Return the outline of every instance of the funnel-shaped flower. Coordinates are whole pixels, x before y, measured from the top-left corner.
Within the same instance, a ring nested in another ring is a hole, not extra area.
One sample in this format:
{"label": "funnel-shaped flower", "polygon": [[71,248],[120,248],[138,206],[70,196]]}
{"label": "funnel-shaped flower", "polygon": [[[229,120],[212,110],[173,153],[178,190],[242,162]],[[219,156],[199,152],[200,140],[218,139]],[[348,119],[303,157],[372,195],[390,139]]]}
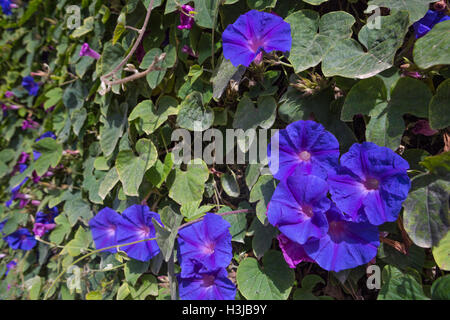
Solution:
{"label": "funnel-shaped flower", "polygon": [[290,268],[295,268],[298,263],[305,262],[314,262],[306,253],[303,246],[291,240],[282,234],[279,234],[277,238],[278,239],[280,248],[283,254],[285,260]]}
{"label": "funnel-shaped flower", "polygon": [[270,13],[262,12],[255,10],[252,10],[242,15],[232,24],[228,25],[222,35],[223,45],[223,53],[225,58],[229,60],[235,67],[242,65],[248,67],[260,52],[265,52],[280,51],[285,52],[291,50],[292,42],[291,29],[290,24],[286,22],[280,17]]}
{"label": "funnel-shaped flower", "polygon": [[29,230],[25,228],[20,228],[22,229],[19,229],[13,233],[5,237],[4,239],[13,250],[21,249],[22,250],[30,250],[36,245],[36,241],[34,237],[30,232]]}
{"label": "funnel-shaped flower", "polygon": [[340,159],[341,164],[336,173],[328,177],[332,199],[340,210],[350,215],[354,222],[358,222],[368,220],[371,224],[378,225],[396,220],[401,209],[403,201],[407,198],[411,183],[407,173],[409,166],[408,162],[389,148],[379,146],[370,142],[365,142],[361,144],[355,144]]}
{"label": "funnel-shaped flower", "polygon": [[82,46],[82,47],[79,54],[81,56],[88,56],[97,60],[100,58],[100,54],[95,51],[96,50],[91,49],[88,43],[84,43]]}
{"label": "funnel-shaped flower", "polygon": [[[210,271],[223,267],[227,267],[231,261],[232,257],[231,235],[229,229],[231,225],[224,219],[220,216],[213,213],[207,213],[202,221],[197,222],[182,229],[178,232],[179,259],[181,262],[181,277],[188,277],[194,273]],[[199,261],[201,264],[199,270],[196,266]]]}
{"label": "funnel-shaped flower", "polygon": [[28,91],[29,95],[33,96],[37,96],[39,89],[39,84],[35,82],[33,77],[31,76],[27,76],[23,78],[22,82],[22,86]]}
{"label": "funnel-shaped flower", "polygon": [[[122,219],[120,219],[117,230],[117,242],[121,244],[133,242],[141,240],[155,238],[156,234],[155,228],[151,219],[154,218],[162,225],[160,218],[158,213],[151,212],[148,206],[138,205],[133,205],[123,211],[122,215]],[[157,244],[156,240],[151,240],[121,247],[121,250],[125,251],[131,258],[142,261],[147,261],[158,254],[160,250]]]}
{"label": "funnel-shaped flower", "polygon": [[379,245],[379,232],[377,227],[367,222],[362,222],[358,223],[352,222],[350,217],[345,217],[334,204],[326,214],[328,220],[329,228],[327,234],[319,239],[310,239],[303,247],[308,256],[313,259],[325,270],[338,272],[342,270],[353,268],[368,263],[376,256]]}
{"label": "funnel-shaped flower", "polygon": [[11,8],[13,8],[13,5],[10,0],[0,0],[0,5],[2,8],[3,13],[6,15],[11,15],[12,13]]}
{"label": "funnel-shaped flower", "polygon": [[227,272],[225,268],[220,268],[213,271],[198,273],[191,277],[187,278],[178,277],[180,300],[234,300],[236,293],[236,287],[231,280],[227,279]]}
{"label": "funnel-shaped flower", "polygon": [[420,38],[427,34],[435,25],[441,22],[448,20],[450,20],[450,17],[446,15],[444,11],[438,11],[428,10],[428,11],[424,17],[418,21],[413,24],[416,39]]}
{"label": "funnel-shaped flower", "polygon": [[[99,211],[96,216],[89,221],[89,225],[96,248],[100,249],[112,246],[117,245],[117,229],[120,222],[122,218],[117,212],[107,207]],[[113,253],[117,252],[117,248],[111,248],[104,251]]]}
{"label": "funnel-shaped flower", "polygon": [[272,138],[268,148],[269,167],[274,177],[280,181],[291,175],[294,170],[299,170],[307,175],[311,174],[326,179],[330,172],[334,172],[335,168],[339,163],[339,144],[335,136],[329,132],[320,124],[316,122],[308,120],[300,120],[290,124],[284,129],[277,132]]}
{"label": "funnel-shaped flower", "polygon": [[326,181],[318,177],[310,175],[304,175],[296,170],[292,175],[278,185],[272,197],[268,207],[267,215],[269,222],[280,230],[289,239],[302,245],[310,238],[319,238],[325,235],[328,229],[328,224],[324,213],[330,208],[331,202],[327,197],[328,187]]}

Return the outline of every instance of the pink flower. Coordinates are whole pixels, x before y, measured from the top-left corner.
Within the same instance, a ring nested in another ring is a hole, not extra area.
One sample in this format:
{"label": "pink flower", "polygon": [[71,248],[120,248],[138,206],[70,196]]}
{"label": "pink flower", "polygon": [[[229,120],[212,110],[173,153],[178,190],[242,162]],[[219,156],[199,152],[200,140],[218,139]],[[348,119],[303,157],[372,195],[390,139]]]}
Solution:
{"label": "pink flower", "polygon": [[280,248],[286,261],[290,268],[295,268],[297,264],[298,264],[304,261],[307,262],[314,262],[306,253],[302,246],[291,240],[282,234],[279,234],[277,238],[278,239]]}
{"label": "pink flower", "polygon": [[420,120],[418,121],[417,121],[413,129],[412,130],[413,133],[417,135],[417,134],[421,134],[425,136],[432,136],[438,133],[439,131],[431,128],[428,121],[426,120]]}
{"label": "pink flower", "polygon": [[100,58],[100,54],[90,48],[88,43],[84,43],[82,46],[82,47],[79,54],[81,56],[88,56],[97,60]]}
{"label": "pink flower", "polygon": [[181,25],[178,26],[178,29],[182,30],[183,29],[191,29],[194,23],[194,19],[191,15],[190,12],[195,10],[194,8],[188,5],[183,5],[181,8],[180,19]]}
{"label": "pink flower", "polygon": [[48,224],[40,223],[35,223],[33,229],[33,233],[38,236],[41,237],[47,232],[55,228],[56,226],[57,225],[52,223]]}

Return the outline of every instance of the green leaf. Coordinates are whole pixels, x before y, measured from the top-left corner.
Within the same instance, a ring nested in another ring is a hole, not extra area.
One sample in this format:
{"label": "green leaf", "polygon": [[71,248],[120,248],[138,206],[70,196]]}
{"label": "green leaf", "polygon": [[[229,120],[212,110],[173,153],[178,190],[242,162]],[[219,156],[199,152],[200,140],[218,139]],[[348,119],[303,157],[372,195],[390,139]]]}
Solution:
{"label": "green leaf", "polygon": [[140,139],[135,146],[140,156],[136,156],[132,150],[123,150],[118,153],[116,160],[116,166],[119,178],[123,185],[125,194],[129,196],[139,196],[139,188],[145,173],[157,160],[157,150],[151,140],[145,139]]}
{"label": "green leaf", "polygon": [[267,8],[274,8],[277,2],[277,0],[247,0],[247,3],[250,8],[250,9],[263,10]]}
{"label": "green leaf", "polygon": [[400,144],[403,133],[405,129],[403,117],[404,114],[410,114],[420,117],[427,117],[428,113],[427,108],[432,95],[428,87],[422,82],[416,79],[410,78],[400,78],[393,89],[390,99],[388,99],[387,91],[383,80],[377,76],[369,79],[365,79],[354,85],[348,94],[343,107],[341,117],[342,121],[351,121],[354,115],[361,114],[369,115],[371,118],[367,128],[366,136],[368,141],[396,150]]}
{"label": "green leaf", "polygon": [[213,75],[210,80],[213,85],[213,96],[214,100],[218,101],[227,87],[231,80],[236,83],[239,83],[246,69],[245,67],[241,65],[238,67],[234,67],[230,61],[230,60],[225,59],[221,55],[221,60],[219,64],[214,71]]}
{"label": "green leaf", "polygon": [[155,163],[155,165],[151,168],[149,170],[146,175],[148,179],[155,187],[160,188],[161,186],[165,181],[172,169],[174,162],[174,158],[172,153],[168,153],[165,158],[164,163],[163,163],[158,159]]}
{"label": "green leaf", "polygon": [[365,46],[365,50],[355,39],[344,39],[336,42],[330,49],[324,57],[322,63],[322,71],[326,77],[338,75],[348,78],[357,78],[362,79],[369,78],[389,68],[393,65],[396,51],[399,49],[408,30],[409,22],[408,13],[404,11],[397,11],[388,16],[380,16],[381,29],[374,28],[370,29],[367,25],[363,26],[358,36],[359,41]]}
{"label": "green leaf", "polygon": [[117,300],[123,300],[130,294],[130,290],[129,286],[127,282],[124,282],[119,288],[117,294]]}
{"label": "green leaf", "polygon": [[124,269],[125,278],[127,282],[133,286],[134,286],[141,275],[145,273],[148,269],[150,264],[150,261],[144,262],[132,259],[133,260],[128,261],[125,266]]}
{"label": "green leaf", "polygon": [[88,249],[90,244],[92,241],[91,233],[90,231],[86,231],[83,227],[80,226],[77,231],[73,240],[69,241],[62,251],[62,254],[68,252],[70,256],[74,257],[78,256],[82,253],[83,253]]}
{"label": "green leaf", "polygon": [[[175,179],[170,189],[169,193],[169,197],[171,198],[179,204],[182,205],[186,203],[202,200],[205,184],[208,179],[209,175],[209,171],[207,166],[202,159],[200,163],[196,162],[197,163],[192,162],[187,165],[187,171],[182,171],[181,169],[177,169],[176,172]],[[198,159],[193,160],[198,161]]]}
{"label": "green leaf", "polygon": [[258,108],[254,108],[254,104],[248,96],[244,96],[239,103],[235,114],[233,124],[233,128],[246,130],[251,129],[256,129],[258,126],[264,129],[269,129],[273,124],[275,122],[277,105],[275,99],[272,97],[260,97],[257,102]]}
{"label": "green leaf", "polygon": [[410,18],[410,24],[415,22],[424,17],[427,12],[429,7],[429,3],[434,2],[434,0],[376,0],[372,0],[368,2],[368,6],[373,6],[384,7],[388,8],[392,10],[404,10],[408,11]]}
{"label": "green leaf", "polygon": [[294,67],[296,73],[303,71],[320,63],[331,47],[336,42],[345,39],[349,39],[352,34],[352,25],[356,22],[352,15],[342,11],[337,11],[325,14],[321,18],[317,12],[310,10],[300,10],[290,15],[286,18],[286,22],[290,23],[292,32],[292,46],[289,59]]}
{"label": "green leaf", "polygon": [[70,36],[70,37],[74,39],[79,38],[89,33],[94,30],[94,26],[95,18],[93,17],[87,17],[89,18],[85,18],[83,22],[83,25],[74,30]]}
{"label": "green leaf", "polygon": [[47,110],[53,106],[54,106],[62,100],[63,92],[64,91],[60,88],[55,88],[51,90],[47,92],[46,91],[45,97],[49,99],[44,103],[44,109]]}
{"label": "green leaf", "polygon": [[240,190],[239,185],[233,172],[232,174],[224,173],[226,174],[221,175],[220,179],[222,187],[227,194],[231,197],[235,197],[233,198],[239,197],[240,193]]}
{"label": "green leaf", "polygon": [[276,228],[269,224],[265,226],[261,223],[259,219],[254,219],[249,229],[249,232],[253,233],[252,244],[253,251],[257,259],[259,259],[264,256],[265,253],[271,248],[273,239],[278,233]]}
{"label": "green leaf", "polygon": [[61,159],[63,149],[61,145],[51,138],[45,138],[33,144],[33,149],[41,153],[41,156],[33,164],[33,169],[36,170],[37,175],[41,176],[48,171],[49,166],[56,167]]}
{"label": "green leaf", "polygon": [[158,102],[158,108],[156,109],[151,100],[145,100],[138,104],[133,110],[130,115],[128,119],[129,122],[140,119],[139,125],[146,134],[151,134],[157,130],[163,123],[167,121],[168,117],[171,115],[176,115],[178,111],[177,107],[178,103],[176,99],[172,97],[168,96],[163,96]]}
{"label": "green leaf", "polygon": [[445,236],[441,239],[438,245],[433,247],[432,252],[435,260],[439,268],[443,270],[450,271],[450,232],[447,232]]}
{"label": "green leaf", "polygon": [[87,223],[93,216],[89,204],[82,199],[80,195],[78,195],[66,201],[64,207],[64,214],[68,217],[68,221],[73,227],[80,217]]}
{"label": "green leaf", "polygon": [[263,259],[263,268],[259,265],[257,260],[253,258],[247,258],[242,261],[238,267],[236,276],[239,292],[248,300],[287,300],[294,283],[294,272],[286,263],[281,253],[277,251],[268,251]]}
{"label": "green leaf", "polygon": [[450,275],[440,276],[437,280],[436,279],[433,283],[431,289],[431,295],[433,300],[450,300]]}
{"label": "green leaf", "polygon": [[426,69],[438,65],[446,65],[450,64],[450,21],[444,21],[435,25],[427,34],[416,41],[413,52],[414,61],[420,69]]}
{"label": "green leaf", "polygon": [[91,291],[87,293],[85,297],[87,301],[88,300],[102,300],[102,295],[100,291]]}
{"label": "green leaf", "polygon": [[424,160],[420,162],[420,166],[421,165],[428,169],[430,173],[439,177],[446,180],[450,180],[450,150],[437,155],[424,158]]}
{"label": "green leaf", "polygon": [[441,83],[438,87],[435,95],[431,100],[429,107],[429,114],[430,126],[435,129],[443,129],[450,126],[450,114],[448,110],[450,98],[450,78]]}
{"label": "green leaf", "polygon": [[121,136],[122,136],[126,121],[128,107],[128,103],[123,103],[119,106],[116,99],[114,103],[110,104],[108,108],[106,117],[100,116],[100,120],[104,125],[100,130],[100,145],[103,152],[106,157],[110,156],[114,151],[118,141]]}
{"label": "green leaf", "polygon": [[133,299],[134,300],[145,300],[149,295],[153,296],[157,296],[158,294],[158,282],[156,278],[152,275],[150,274],[146,274],[141,277],[141,283],[140,288],[136,290],[134,287],[130,287],[130,292]]}
{"label": "green leaf", "polygon": [[216,17],[215,12],[216,5],[218,6],[220,2],[213,0],[194,0],[194,5],[196,14],[195,15],[195,21],[197,25],[201,27],[206,28],[212,29],[215,22]]}
{"label": "green leaf", "polygon": [[62,243],[65,238],[71,231],[71,226],[69,221],[66,215],[60,214],[55,219],[56,227],[50,234],[49,238],[51,242],[58,244],[58,245]]}
{"label": "green leaf", "polygon": [[180,105],[179,111],[177,119],[177,124],[182,128],[187,129],[191,131],[202,131],[206,130],[211,127],[214,121],[214,113],[212,109],[208,106],[203,106],[203,97],[200,92],[194,91],[187,96]]}
{"label": "green leaf", "polygon": [[390,265],[386,265],[383,269],[382,274],[382,279],[383,283],[380,291],[378,296],[378,300],[429,300],[429,298],[424,294],[422,286],[417,280],[417,276],[420,278],[420,275],[419,275],[415,276],[409,273],[406,273]]}
{"label": "green leaf", "polygon": [[449,207],[448,200],[449,198],[448,187],[444,181],[437,181],[425,187],[414,191],[409,194],[403,205],[404,209],[404,227],[410,237],[419,247],[429,248],[438,244],[440,240],[444,237],[448,230],[449,226]]}
{"label": "green leaf", "polygon": [[259,177],[256,183],[253,187],[250,193],[249,202],[258,202],[256,209],[257,216],[261,223],[266,224],[267,220],[266,213],[268,204],[275,190],[276,186],[276,182],[274,178],[270,175],[264,175]]}
{"label": "green leaf", "polygon": [[100,184],[98,192],[98,195],[104,200],[106,197],[111,191],[117,183],[119,180],[119,175],[116,167],[112,167],[109,171],[105,176],[101,183]]}
{"label": "green leaf", "polygon": [[173,253],[176,237],[178,233],[178,229],[181,224],[183,220],[183,216],[177,214],[169,207],[164,207],[160,213],[165,215],[165,220],[171,219],[170,227],[168,226],[162,227],[153,217],[153,225],[155,226],[156,234],[156,240],[165,261],[168,262],[170,258]]}
{"label": "green leaf", "polygon": [[[229,222],[231,226],[229,230],[232,237],[232,241],[243,243],[244,243],[244,239],[246,234],[247,228],[247,217],[246,219],[247,214],[245,213],[237,213],[239,214],[235,214],[223,216],[224,219]],[[233,210],[229,207],[223,207],[217,211],[220,213],[232,211]]]}

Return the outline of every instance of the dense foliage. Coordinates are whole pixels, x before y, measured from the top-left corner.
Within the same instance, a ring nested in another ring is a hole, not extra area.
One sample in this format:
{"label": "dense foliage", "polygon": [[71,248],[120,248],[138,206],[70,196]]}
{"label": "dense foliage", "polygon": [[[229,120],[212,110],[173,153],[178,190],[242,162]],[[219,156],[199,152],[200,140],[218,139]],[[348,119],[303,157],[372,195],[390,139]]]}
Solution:
{"label": "dense foliage", "polygon": [[[81,0],[0,0],[0,282],[0,299],[280,299],[450,299],[450,235],[449,231],[450,151],[450,23],[446,1],[420,0]],[[228,138],[230,130],[267,132],[267,136]],[[177,162],[185,147],[191,147],[194,161]],[[213,163],[207,160],[213,135],[216,143]],[[253,146],[257,146],[259,161],[250,161]],[[276,156],[270,146],[279,143],[280,151]],[[228,146],[221,148],[219,135]]]}

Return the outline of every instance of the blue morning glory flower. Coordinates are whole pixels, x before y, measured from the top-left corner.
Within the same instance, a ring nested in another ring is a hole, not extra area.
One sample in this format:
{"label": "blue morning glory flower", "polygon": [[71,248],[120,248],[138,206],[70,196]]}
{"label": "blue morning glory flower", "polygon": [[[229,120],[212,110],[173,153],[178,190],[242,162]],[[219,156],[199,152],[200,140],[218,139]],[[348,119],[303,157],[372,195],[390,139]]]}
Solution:
{"label": "blue morning glory flower", "polygon": [[222,35],[223,45],[223,52],[225,59],[229,59],[235,67],[242,65],[248,67],[258,54],[264,52],[280,51],[285,52],[291,50],[292,40],[290,24],[286,22],[280,17],[270,13],[262,12],[255,10],[252,10],[240,16],[234,23],[227,26]]}
{"label": "blue morning glory flower", "polygon": [[231,226],[227,221],[220,216],[213,213],[207,213],[202,221],[197,222],[184,228],[179,231],[178,246],[178,254],[181,265],[181,275],[183,278],[201,272],[211,271],[218,268],[227,267],[231,261],[232,257],[231,235],[229,229]]}
{"label": "blue morning glory flower", "polygon": [[225,268],[221,268],[211,271],[198,273],[188,278],[178,277],[179,291],[180,300],[234,300],[236,293],[236,287],[231,280],[227,278],[227,272]]}
{"label": "blue morning glory flower", "polygon": [[33,77],[31,76],[27,76],[23,78],[22,82],[22,86],[28,91],[29,95],[33,96],[37,96],[39,89],[39,84],[35,82]]}
{"label": "blue morning glory flower", "polygon": [[[122,218],[120,214],[110,208],[106,207],[99,211],[98,214],[89,221],[89,225],[96,248],[99,249],[108,247],[113,246],[118,244],[117,239],[117,229],[120,222]],[[113,253],[118,252],[116,248],[104,250],[104,251]]]}
{"label": "blue morning glory flower", "polygon": [[[308,120],[300,120],[290,124],[284,129],[279,131],[272,137],[271,142],[268,147],[268,153],[269,167],[274,177],[279,180],[283,180],[292,173],[296,169],[300,170],[305,174],[311,174],[326,179],[330,172],[334,172],[334,168],[339,165],[339,144],[335,136],[329,132],[320,124],[316,122]],[[278,155],[276,148],[278,140]]]}
{"label": "blue morning glory flower", "polygon": [[58,208],[56,206],[48,210],[50,211],[49,213],[45,213],[42,211],[40,211],[36,213],[35,222],[38,223],[48,224],[55,223],[54,219],[57,215],[58,217],[59,212]]}
{"label": "blue morning glory flower", "polygon": [[413,24],[416,39],[423,37],[426,34],[437,24],[444,21],[449,20],[450,20],[450,17],[446,15],[444,11],[438,11],[428,10],[428,11],[424,17],[418,21]]}
{"label": "blue morning glory flower", "polygon": [[4,219],[4,220],[0,222],[0,233],[1,233],[4,227],[8,220],[9,219]]}
{"label": "blue morning glory flower", "polygon": [[[138,205],[133,205],[123,211],[122,216],[117,227],[117,242],[120,244],[138,241],[146,239],[155,238],[156,234],[155,228],[152,222],[152,218],[154,218],[162,225],[160,218],[158,213],[151,212],[148,206]],[[151,240],[121,247],[121,250],[125,251],[130,258],[142,261],[147,261],[158,254],[160,250],[157,244],[156,240]]]}
{"label": "blue morning glory flower", "polygon": [[6,15],[10,15],[12,14],[11,7],[11,1],[9,0],[0,0],[0,5],[2,8],[3,13]]}
{"label": "blue morning glory flower", "polygon": [[326,234],[319,239],[311,239],[304,244],[303,248],[308,256],[321,266],[325,270],[338,272],[342,270],[353,268],[368,263],[376,256],[379,245],[379,234],[378,227],[366,222],[362,222],[358,223],[352,222],[350,217],[344,216],[340,210],[333,204],[329,211],[326,214],[328,220],[329,228]]}
{"label": "blue morning glory flower", "polygon": [[401,209],[403,201],[407,198],[411,183],[407,173],[409,166],[408,162],[389,148],[379,146],[370,142],[365,142],[361,144],[355,144],[340,159],[341,164],[336,173],[328,177],[332,199],[340,210],[352,217],[353,221],[358,222],[368,220],[371,224],[378,225],[396,220]]}
{"label": "blue morning glory flower", "polygon": [[[45,138],[49,138],[56,139],[56,135],[53,132],[49,131],[47,132],[46,132],[36,139],[35,142],[37,142]],[[35,162],[41,155],[41,153],[37,151],[33,150],[33,158]]]}
{"label": "blue morning glory flower", "polygon": [[36,241],[34,237],[30,232],[29,230],[25,228],[20,228],[22,229],[19,229],[13,233],[5,237],[4,239],[13,250],[21,249],[22,250],[30,250],[36,245]]}
{"label": "blue morning glory flower", "polygon": [[328,224],[325,213],[330,207],[331,201],[327,198],[328,186],[325,180],[312,175],[303,175],[301,171],[296,171],[277,186],[269,204],[267,214],[268,220],[271,224],[279,229],[289,239],[302,245],[310,238],[319,238],[325,235],[328,230]]}

